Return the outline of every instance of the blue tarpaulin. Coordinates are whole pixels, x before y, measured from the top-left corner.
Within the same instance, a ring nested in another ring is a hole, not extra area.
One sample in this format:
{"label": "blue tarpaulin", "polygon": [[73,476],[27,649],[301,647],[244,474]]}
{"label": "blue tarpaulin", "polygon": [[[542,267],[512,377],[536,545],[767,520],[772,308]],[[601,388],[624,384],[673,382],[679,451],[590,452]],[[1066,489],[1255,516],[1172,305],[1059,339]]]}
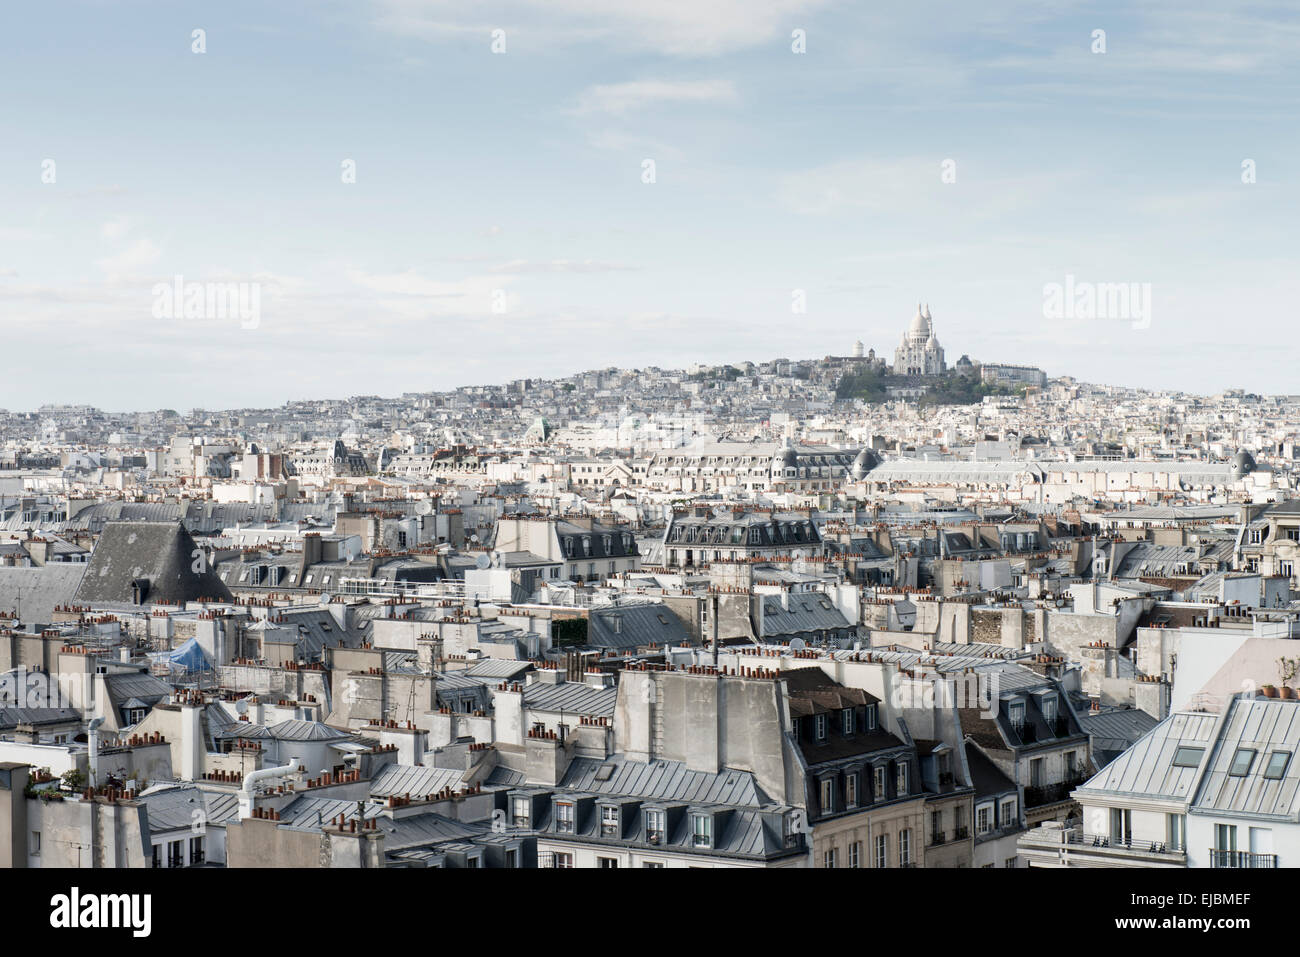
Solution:
{"label": "blue tarpaulin", "polygon": [[167,657],[171,663],[188,671],[198,671],[210,668],[208,658],[195,638],[191,638],[170,652]]}

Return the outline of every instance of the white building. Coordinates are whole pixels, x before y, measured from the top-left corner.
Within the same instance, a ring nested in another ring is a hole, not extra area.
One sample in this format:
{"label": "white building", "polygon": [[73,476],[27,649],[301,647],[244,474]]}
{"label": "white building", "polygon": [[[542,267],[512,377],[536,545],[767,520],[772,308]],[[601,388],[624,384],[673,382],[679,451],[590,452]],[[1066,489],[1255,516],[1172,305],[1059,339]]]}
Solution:
{"label": "white building", "polygon": [[893,371],[895,375],[918,375],[931,376],[943,374],[946,370],[943,350],[934,334],[928,304],[923,308],[919,303],[917,312],[903,335],[896,351]]}

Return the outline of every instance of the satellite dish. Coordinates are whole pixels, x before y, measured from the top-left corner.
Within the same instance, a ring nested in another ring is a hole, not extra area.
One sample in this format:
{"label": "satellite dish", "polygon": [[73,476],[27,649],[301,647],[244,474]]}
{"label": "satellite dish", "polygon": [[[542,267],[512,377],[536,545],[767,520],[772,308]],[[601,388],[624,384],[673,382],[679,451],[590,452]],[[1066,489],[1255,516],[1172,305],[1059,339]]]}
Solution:
{"label": "satellite dish", "polygon": [[332,596],[328,593],[322,593],[320,596],[320,604],[329,604],[332,600]]}
{"label": "satellite dish", "polygon": [[490,567],[492,563],[490,558],[485,554],[480,554],[476,556],[475,561],[476,568],[481,569],[486,569]]}
{"label": "satellite dish", "polygon": [[238,715],[243,715],[248,712],[249,706],[246,700],[242,699],[235,702],[235,709]]}
{"label": "satellite dish", "polygon": [[795,637],[790,641],[789,645],[790,651],[801,651],[806,649],[806,642],[801,638]]}

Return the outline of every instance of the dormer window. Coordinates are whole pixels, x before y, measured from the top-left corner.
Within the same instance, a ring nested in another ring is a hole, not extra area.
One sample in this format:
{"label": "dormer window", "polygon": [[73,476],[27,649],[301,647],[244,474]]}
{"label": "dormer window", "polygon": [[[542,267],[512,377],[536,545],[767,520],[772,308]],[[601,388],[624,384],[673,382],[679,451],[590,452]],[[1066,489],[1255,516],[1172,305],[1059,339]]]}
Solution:
{"label": "dormer window", "polygon": [[555,804],[555,817],[556,831],[563,833],[575,833],[575,804],[565,802]]}
{"label": "dormer window", "polygon": [[1044,695],[1042,702],[1042,710],[1045,721],[1049,724],[1055,723],[1057,712],[1057,700],[1055,694]]}
{"label": "dormer window", "polygon": [[824,741],[827,736],[828,719],[826,713],[820,713],[815,716],[815,733],[817,741]]}
{"label": "dormer window", "polygon": [[882,765],[874,767],[874,799],[877,801],[883,800],[887,798],[886,787],[886,768]]}
{"label": "dormer window", "polygon": [[583,536],[582,540],[584,556],[590,556],[592,553],[592,542],[590,536]]}
{"label": "dormer window", "polygon": [[864,728],[868,731],[874,731],[877,726],[877,708],[875,704],[868,704],[864,710]]}
{"label": "dormer window", "polygon": [[526,797],[517,797],[513,799],[512,812],[512,823],[515,828],[529,828],[531,825],[531,800]]}
{"label": "dormer window", "polygon": [[854,733],[854,711],[851,707],[841,710],[841,725],[843,733],[847,735]]}
{"label": "dormer window", "polygon": [[1023,701],[1014,701],[1009,704],[1008,711],[1009,720],[1013,727],[1023,727],[1025,719],[1025,705]]}
{"label": "dormer window", "polygon": [[712,815],[706,814],[695,814],[693,818],[693,846],[697,848],[712,848]]}
{"label": "dormer window", "polygon": [[900,796],[908,794],[908,765],[901,761],[897,766],[897,792]]}
{"label": "dormer window", "polygon": [[619,810],[618,806],[601,806],[601,837],[619,837],[621,832]]}
{"label": "dormer window", "polygon": [[647,842],[651,844],[659,844],[663,842],[665,835],[665,811],[657,809],[648,809],[645,813],[645,826]]}

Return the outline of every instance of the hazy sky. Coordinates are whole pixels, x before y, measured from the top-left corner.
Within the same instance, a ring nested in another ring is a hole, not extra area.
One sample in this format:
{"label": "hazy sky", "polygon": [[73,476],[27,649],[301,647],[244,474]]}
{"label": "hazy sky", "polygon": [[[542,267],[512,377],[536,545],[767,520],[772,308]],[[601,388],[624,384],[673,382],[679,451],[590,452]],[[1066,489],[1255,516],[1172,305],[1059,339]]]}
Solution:
{"label": "hazy sky", "polygon": [[[117,1],[11,5],[0,38],[0,356],[0,408],[29,409],[46,402],[87,402],[112,410],[270,405],[297,398],[437,389],[593,368],[847,354],[856,338],[890,357],[918,299],[928,302],[950,363],[960,357],[1026,363],[1093,381],[1209,392],[1228,386],[1296,392],[1300,145],[1300,17],[1291,3],[973,2],[882,4],[825,0],[380,0],[194,3]],[[256,329],[231,318],[156,317],[156,285],[179,275],[187,282],[249,281],[261,291]],[[1044,284],[1149,282],[1151,321],[1044,318]],[[792,31],[805,31],[806,54],[792,52]],[[193,30],[205,30],[206,53],[193,53]],[[1254,160],[1256,183],[1243,183],[1243,160]],[[806,313],[792,313],[794,290],[804,290]],[[493,53],[493,30],[504,31],[505,53]],[[1092,52],[1101,28],[1107,52]]]}

